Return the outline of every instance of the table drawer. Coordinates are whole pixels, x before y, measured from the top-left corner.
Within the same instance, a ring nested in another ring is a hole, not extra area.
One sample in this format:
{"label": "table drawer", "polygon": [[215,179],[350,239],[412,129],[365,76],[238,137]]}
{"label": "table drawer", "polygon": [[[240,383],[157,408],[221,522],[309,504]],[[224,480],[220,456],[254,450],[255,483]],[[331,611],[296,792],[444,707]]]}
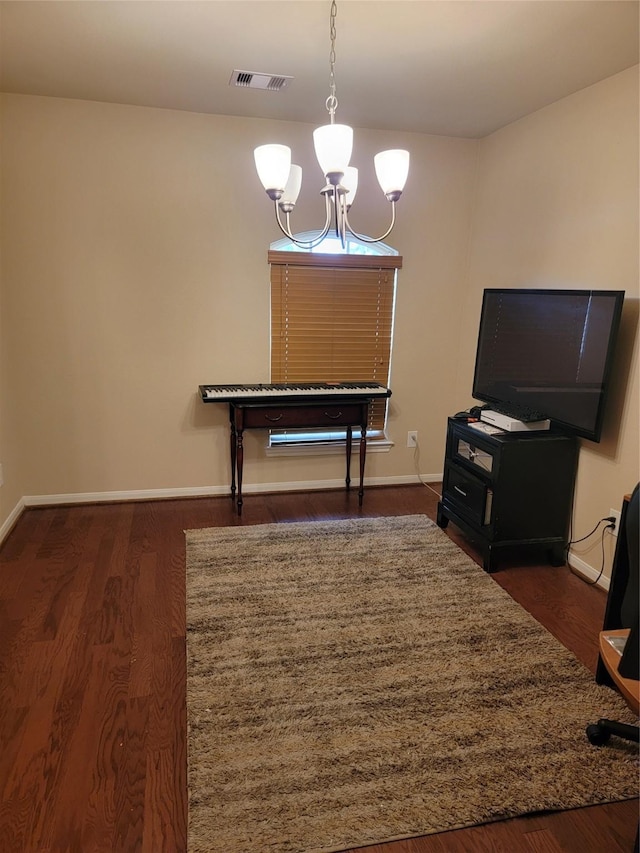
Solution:
{"label": "table drawer", "polygon": [[368,410],[368,403],[353,403],[341,404],[337,403],[318,406],[281,406],[236,407],[236,428],[320,428],[330,426],[356,426],[366,425]]}

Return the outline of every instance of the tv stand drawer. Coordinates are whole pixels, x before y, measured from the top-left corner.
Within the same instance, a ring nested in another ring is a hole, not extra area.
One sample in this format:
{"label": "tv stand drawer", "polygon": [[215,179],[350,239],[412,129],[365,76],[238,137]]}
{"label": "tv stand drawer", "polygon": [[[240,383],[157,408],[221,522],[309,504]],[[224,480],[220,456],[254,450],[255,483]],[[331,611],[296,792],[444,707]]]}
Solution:
{"label": "tv stand drawer", "polygon": [[491,453],[463,439],[458,438],[454,453],[455,457],[462,459],[478,468],[482,472],[490,474],[492,472],[494,460]]}
{"label": "tv stand drawer", "polygon": [[492,490],[481,480],[468,473],[454,464],[450,464],[447,469],[443,489],[443,498],[454,506],[461,515],[467,518],[472,522],[481,526],[489,525],[491,518]]}

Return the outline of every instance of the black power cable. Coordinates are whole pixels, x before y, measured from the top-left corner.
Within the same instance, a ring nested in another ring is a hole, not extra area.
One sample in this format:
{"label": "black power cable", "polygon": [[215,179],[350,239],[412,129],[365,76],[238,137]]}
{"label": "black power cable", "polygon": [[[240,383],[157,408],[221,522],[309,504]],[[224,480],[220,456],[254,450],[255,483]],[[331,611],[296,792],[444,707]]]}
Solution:
{"label": "black power cable", "polygon": [[585,536],[577,540],[570,541],[567,546],[584,541],[594,534],[602,522],[607,522],[607,526],[602,530],[601,537],[601,551],[602,553],[601,568],[596,578],[590,581],[586,580],[583,581],[589,585],[595,585],[601,579],[604,569],[605,563],[604,540],[604,535],[607,530],[615,530],[616,525],[616,521],[615,517],[611,516],[599,520],[593,530]]}
{"label": "black power cable", "polygon": [[585,540],[594,534],[597,530],[600,524],[604,522],[608,522],[608,526],[604,529],[615,529],[615,525],[616,521],[615,517],[611,516],[604,518],[600,519],[592,531],[585,536],[581,538],[576,540],[572,540],[567,543],[569,545],[575,544],[581,542]]}

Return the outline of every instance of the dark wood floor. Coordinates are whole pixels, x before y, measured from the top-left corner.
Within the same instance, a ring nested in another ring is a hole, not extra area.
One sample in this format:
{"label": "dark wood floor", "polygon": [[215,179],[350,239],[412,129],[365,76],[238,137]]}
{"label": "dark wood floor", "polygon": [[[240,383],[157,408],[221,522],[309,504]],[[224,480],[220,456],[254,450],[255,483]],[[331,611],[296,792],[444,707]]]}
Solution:
{"label": "dark wood floor", "polygon": [[[242,521],[235,516],[228,498],[196,499],[34,509],[25,512],[0,550],[0,784],[1,788],[0,853],[110,853],[134,851],[184,853],[187,812],[186,769],[184,529],[214,526],[421,513],[434,518],[437,496],[430,488],[419,486],[369,488],[360,511],[356,494],[339,491],[246,497]],[[518,820],[366,848],[366,853],[458,853],[532,851],[595,853],[631,853],[637,825],[637,800]],[[564,569],[509,561],[492,577],[594,671],[597,639],[606,596]],[[450,526],[447,532],[474,557],[474,551]]]}

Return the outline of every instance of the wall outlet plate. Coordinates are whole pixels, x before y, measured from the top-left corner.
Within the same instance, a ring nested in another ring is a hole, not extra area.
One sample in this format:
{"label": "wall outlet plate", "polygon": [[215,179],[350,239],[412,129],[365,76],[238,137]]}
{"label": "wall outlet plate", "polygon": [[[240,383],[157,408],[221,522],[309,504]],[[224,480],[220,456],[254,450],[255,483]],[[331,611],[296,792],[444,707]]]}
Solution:
{"label": "wall outlet plate", "polygon": [[621,516],[621,514],[619,510],[610,509],[609,514],[611,517],[615,517],[616,521],[615,522],[615,528],[611,532],[614,536],[618,536]]}
{"label": "wall outlet plate", "polygon": [[409,430],[407,436],[407,447],[412,448],[417,447],[418,443],[418,430]]}

